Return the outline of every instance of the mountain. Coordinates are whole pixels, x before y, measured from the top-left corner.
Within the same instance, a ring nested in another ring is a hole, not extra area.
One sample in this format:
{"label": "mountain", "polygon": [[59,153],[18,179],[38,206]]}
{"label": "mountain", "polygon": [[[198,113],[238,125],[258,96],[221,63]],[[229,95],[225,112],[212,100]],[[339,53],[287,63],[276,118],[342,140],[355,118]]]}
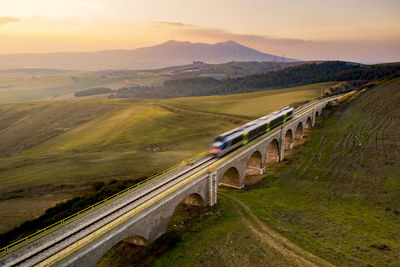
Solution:
{"label": "mountain", "polygon": [[[92,52],[70,52],[30,54],[8,54],[0,55],[0,69],[35,68],[61,69],[76,70],[96,70],[119,69],[149,69],[188,64],[194,61],[199,61],[207,63],[221,63],[235,61],[282,61],[282,57],[266,54],[256,50],[239,44],[233,41],[213,44],[184,42],[171,40],[158,45],[130,50],[111,50]],[[294,59],[284,58],[284,62],[294,62]]]}

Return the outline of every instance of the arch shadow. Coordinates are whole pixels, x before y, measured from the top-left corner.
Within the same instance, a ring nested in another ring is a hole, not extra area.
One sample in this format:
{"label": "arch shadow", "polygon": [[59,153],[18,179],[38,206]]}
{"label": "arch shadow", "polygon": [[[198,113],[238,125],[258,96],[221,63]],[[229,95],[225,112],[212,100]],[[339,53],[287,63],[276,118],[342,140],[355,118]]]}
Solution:
{"label": "arch shadow", "polygon": [[169,219],[169,224],[168,222],[167,230],[176,229],[183,226],[187,222],[194,218],[199,217],[206,209],[206,205],[204,200],[200,194],[193,193],[186,196],[175,208],[173,213]]}
{"label": "arch shadow", "polygon": [[302,122],[299,122],[296,128],[295,133],[294,139],[297,140],[301,140],[303,137],[304,131]]}
{"label": "arch shadow", "polygon": [[279,144],[277,140],[275,138],[269,145],[267,149],[266,158],[266,164],[270,164],[279,162]]}
{"label": "arch shadow", "polygon": [[308,117],[305,124],[305,129],[308,130],[312,128],[312,121],[311,117]]}
{"label": "arch shadow", "polygon": [[294,142],[293,134],[291,129],[288,129],[286,132],[284,140],[284,148],[285,150],[292,149],[293,147],[293,140]]}
{"label": "arch shadow", "polygon": [[150,244],[148,240],[142,236],[138,235],[134,235],[129,237],[128,237],[114,245],[114,246],[104,253],[98,261],[96,266],[111,266],[115,264],[115,254],[121,255],[125,255],[121,260],[120,265],[125,265],[131,262],[136,262],[138,261],[148,245]]}
{"label": "arch shadow", "polygon": [[259,180],[257,179],[255,180],[251,177],[258,176],[263,173],[263,161],[261,153],[258,151],[254,151],[247,163],[245,171],[244,184],[247,185],[254,184]]}
{"label": "arch shadow", "polygon": [[239,173],[238,169],[235,167],[231,167],[227,170],[226,170],[219,182],[219,185],[236,188],[241,188],[240,174]]}

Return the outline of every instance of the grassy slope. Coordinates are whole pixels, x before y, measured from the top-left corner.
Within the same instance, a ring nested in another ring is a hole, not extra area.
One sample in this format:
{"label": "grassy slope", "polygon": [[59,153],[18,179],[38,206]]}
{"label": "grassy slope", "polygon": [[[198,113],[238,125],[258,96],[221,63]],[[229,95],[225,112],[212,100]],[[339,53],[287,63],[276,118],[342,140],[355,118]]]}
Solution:
{"label": "grassy slope", "polygon": [[112,101],[106,102],[66,102],[58,101],[56,102],[41,102],[18,104],[8,104],[0,105],[0,158],[10,156],[22,151],[55,136],[93,119],[103,114],[118,108],[118,103],[114,104]]}
{"label": "grassy slope", "polygon": [[202,97],[195,97],[179,98],[167,101],[169,104],[180,108],[197,111],[238,115],[245,116],[257,117],[278,109],[286,105],[291,103],[304,101],[312,99],[318,96],[319,90],[336,84],[336,82],[327,82],[325,83],[313,84],[286,89],[266,91],[243,94]]}
{"label": "grassy slope", "polygon": [[[382,84],[361,96],[342,112],[327,120],[313,135],[312,139],[306,143],[305,147],[297,147],[288,160],[273,168],[258,187],[248,190],[224,192],[243,201],[263,221],[302,247],[331,262],[340,266],[365,266],[369,264],[373,266],[397,266],[400,261],[400,143],[400,79]],[[220,263],[220,255],[211,253],[224,247],[220,242],[235,233],[228,226],[221,231],[216,230],[224,225],[221,221],[214,225],[206,225],[202,231],[192,236],[188,235],[170,251],[154,261],[154,266],[164,266],[174,258],[174,266],[185,266],[189,260],[203,266],[212,266]],[[249,242],[245,237],[239,235],[232,247]],[[203,255],[210,255],[206,265],[201,262]],[[216,241],[209,238],[215,235],[220,236]],[[206,246],[202,246],[204,239],[209,242]],[[232,216],[233,223],[237,217]],[[222,202],[222,209],[226,208]]]}
{"label": "grassy slope", "polygon": [[[4,185],[9,186],[10,190],[14,190],[30,186],[48,183],[60,184],[64,183],[89,182],[96,180],[109,179],[121,177],[126,178],[137,178],[154,173],[176,163],[189,156],[195,151],[201,151],[211,137],[211,132],[233,127],[233,123],[218,121],[204,122],[201,117],[176,114],[150,104],[146,105],[135,104],[113,112],[109,113],[27,150],[16,156],[3,159],[0,165],[1,171],[0,178]],[[151,149],[159,149],[156,153]]]}
{"label": "grassy slope", "polygon": [[[0,151],[23,152],[0,160],[0,194],[5,197],[28,196],[27,201],[36,195],[52,196],[54,187],[74,183],[78,189],[93,181],[117,178],[130,178],[134,179],[153,174],[207,148],[210,141],[214,136],[247,121],[254,116],[267,113],[275,109],[279,95],[283,93],[278,105],[283,106],[299,100],[312,99],[318,96],[320,85],[311,85],[307,89],[297,88],[267,92],[240,96],[244,99],[233,114],[240,114],[239,109],[250,116],[244,116],[194,111],[174,107],[175,102],[194,105],[198,102],[227,107],[237,96],[225,96],[225,104],[222,97],[218,97],[218,103],[213,103],[213,97],[200,97],[187,100],[183,99],[159,100],[95,100],[80,102],[67,101],[53,102],[43,102],[1,105],[0,109],[7,110],[0,118],[1,125],[5,126],[0,132],[0,136],[4,137],[0,142]],[[247,113],[261,97],[267,104],[261,106],[253,113]],[[12,223],[5,223],[10,228],[22,220],[15,219]],[[38,212],[30,205],[33,215]],[[83,120],[94,119],[82,124]],[[292,97],[286,98],[289,91]],[[66,193],[65,198],[69,196],[71,192]],[[14,213],[11,209],[7,213]]]}
{"label": "grassy slope", "polygon": [[13,198],[0,201],[0,216],[1,220],[0,229],[0,233],[6,232],[12,228],[21,224],[22,222],[36,218],[43,214],[48,208],[54,206],[58,203],[66,201],[83,193],[83,191],[79,191],[65,192],[65,190],[57,192],[46,193],[31,197],[27,198]]}
{"label": "grassy slope", "polygon": [[[43,183],[62,183],[80,180],[87,181],[94,178],[120,176],[138,177],[151,174],[194,153],[207,149],[209,142],[215,135],[249,119],[234,115],[207,113],[170,108],[177,102],[195,106],[197,103],[225,107],[233,104],[232,99],[238,101],[236,96],[225,96],[225,101],[220,96],[217,104],[213,102],[213,97],[155,101],[139,100],[102,100],[81,102],[43,102],[39,112],[30,111],[29,117],[10,123],[0,133],[21,132],[18,136],[10,134],[5,135],[3,146],[8,147],[8,143],[24,142],[27,136],[32,136],[34,143],[39,143],[44,132],[52,132],[59,128],[54,122],[61,118],[74,125],[78,125],[80,117],[86,117],[82,113],[86,104],[88,114],[91,114],[90,107],[97,107],[101,111],[103,106],[116,106],[115,110],[102,115],[32,147],[15,156],[2,159],[0,178],[3,184],[11,186],[15,189]],[[319,84],[304,89],[298,88],[275,90],[273,94],[267,92],[247,95],[243,93],[241,104],[237,104],[235,112],[256,115],[268,113],[275,109],[276,105],[285,106],[296,100],[312,99],[318,95]],[[19,111],[29,112],[28,104],[4,105],[14,109],[6,118],[22,116]],[[255,104],[260,98],[269,104],[254,108]],[[28,134],[21,129],[30,118],[32,122],[27,126]],[[45,130],[41,127],[34,128],[38,121],[44,121]],[[66,117],[64,111],[71,111]],[[277,102],[281,92],[283,97]],[[289,91],[292,97],[287,98]],[[254,113],[248,113],[252,108]],[[155,154],[154,149],[159,150]]]}

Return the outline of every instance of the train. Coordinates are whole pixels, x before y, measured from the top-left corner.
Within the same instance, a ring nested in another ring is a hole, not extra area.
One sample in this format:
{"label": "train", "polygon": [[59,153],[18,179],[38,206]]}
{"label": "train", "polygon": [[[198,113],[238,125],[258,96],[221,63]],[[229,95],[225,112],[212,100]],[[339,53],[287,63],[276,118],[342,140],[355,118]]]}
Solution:
{"label": "train", "polygon": [[241,146],[245,145],[249,142],[258,137],[266,133],[288,121],[293,118],[293,107],[288,106],[272,113],[259,118],[253,121],[247,123],[232,130],[226,132],[214,138],[210,146],[209,153],[215,157],[221,157],[236,149]]}

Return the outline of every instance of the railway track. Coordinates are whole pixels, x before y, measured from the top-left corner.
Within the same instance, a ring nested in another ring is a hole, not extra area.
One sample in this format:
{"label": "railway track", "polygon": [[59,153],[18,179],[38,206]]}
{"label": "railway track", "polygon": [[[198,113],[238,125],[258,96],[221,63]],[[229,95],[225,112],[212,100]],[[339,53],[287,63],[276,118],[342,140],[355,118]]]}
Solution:
{"label": "railway track", "polygon": [[[54,249],[59,250],[63,247],[67,247],[87,233],[92,232],[101,227],[130,210],[134,208],[155,195],[164,189],[172,186],[178,182],[206,167],[218,160],[208,155],[193,163],[187,168],[183,170],[178,170],[177,173],[170,174],[169,177],[163,177],[166,179],[160,179],[156,185],[152,184],[151,188],[143,188],[140,193],[123,201],[120,198],[118,202],[122,202],[121,204],[111,209],[107,206],[108,212],[103,212],[102,208],[97,211],[95,215],[100,212],[102,214],[98,216],[92,216],[94,219],[89,219],[87,223],[81,224],[73,224],[69,225],[67,233],[62,234],[57,237],[47,236],[46,240],[52,239],[52,242],[45,242],[29,253],[17,253],[20,254],[24,254],[17,257],[13,260],[3,264],[0,261],[0,266],[32,266],[52,255]],[[29,250],[30,246],[26,245],[24,250]]]}
{"label": "railway track", "polygon": [[[200,171],[205,169],[210,166],[219,159],[206,155],[172,172],[151,181],[133,192],[128,192],[120,198],[113,199],[101,206],[87,214],[83,214],[79,217],[65,225],[61,225],[50,232],[45,232],[34,239],[21,243],[10,251],[5,255],[0,255],[0,266],[32,266],[41,263],[52,264],[46,260],[56,253],[70,246],[76,242],[100,229],[145,202]],[[293,117],[294,119],[311,110],[322,103],[333,100],[339,96],[335,96],[313,102],[295,111]]]}

